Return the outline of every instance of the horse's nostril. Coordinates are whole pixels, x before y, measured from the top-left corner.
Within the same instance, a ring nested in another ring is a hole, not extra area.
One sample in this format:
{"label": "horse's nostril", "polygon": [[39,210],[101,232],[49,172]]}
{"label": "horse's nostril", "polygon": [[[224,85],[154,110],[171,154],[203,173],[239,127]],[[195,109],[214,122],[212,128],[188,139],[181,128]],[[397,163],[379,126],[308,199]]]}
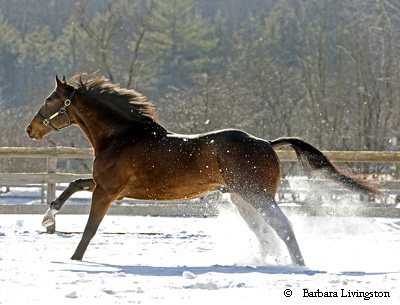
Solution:
{"label": "horse's nostril", "polygon": [[32,131],[32,127],[30,126],[28,126],[26,130],[26,131],[28,134]]}

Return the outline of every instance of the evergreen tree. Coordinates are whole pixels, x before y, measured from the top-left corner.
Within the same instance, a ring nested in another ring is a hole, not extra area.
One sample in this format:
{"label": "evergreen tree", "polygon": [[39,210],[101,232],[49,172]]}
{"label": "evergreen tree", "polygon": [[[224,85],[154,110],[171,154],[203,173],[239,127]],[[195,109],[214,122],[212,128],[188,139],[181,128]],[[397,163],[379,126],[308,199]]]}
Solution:
{"label": "evergreen tree", "polygon": [[18,60],[21,44],[20,34],[18,30],[5,19],[0,8],[0,95],[4,96],[7,101],[10,101],[18,92],[15,88],[14,84],[17,83],[18,77],[17,73],[10,73],[17,70]]}
{"label": "evergreen tree", "polygon": [[226,61],[231,55],[233,44],[232,36],[229,33],[228,29],[226,25],[227,21],[227,18],[222,16],[221,12],[218,10],[214,19],[215,29],[215,34],[218,39],[218,42],[214,52],[214,60],[216,64],[217,64],[215,68],[216,72],[220,73],[224,71],[223,67],[227,65]]}
{"label": "evergreen tree", "polygon": [[296,22],[297,18],[294,7],[290,5],[287,0],[280,0],[274,8],[269,13],[264,22],[263,32],[262,35],[264,40],[264,44],[270,55],[273,59],[278,61],[288,67],[296,65],[297,56],[299,51],[299,30]]}
{"label": "evergreen tree", "polygon": [[21,78],[23,81],[25,98],[18,101],[25,102],[26,98],[30,100],[37,101],[39,96],[43,97],[46,93],[45,92],[52,88],[52,84],[49,84],[48,80],[53,78],[56,73],[55,64],[53,60],[54,52],[54,39],[48,26],[39,31],[34,31],[26,35],[23,40],[22,52],[19,59],[19,66],[24,69]]}
{"label": "evergreen tree", "polygon": [[154,49],[157,55],[157,59],[162,68],[161,74],[159,78],[159,83],[163,85],[178,85],[178,83],[188,84],[192,73],[203,72],[212,61],[211,57],[211,53],[217,45],[218,41],[214,34],[214,28],[206,18],[205,20],[196,9],[193,0],[154,0],[151,6],[150,19],[149,21],[151,28],[148,34],[147,43],[151,45]]}
{"label": "evergreen tree", "polygon": [[80,71],[86,71],[85,41],[85,36],[77,23],[70,21],[63,29],[61,35],[57,37],[54,47],[56,51],[53,54],[54,62],[56,66],[56,70],[59,75],[71,76],[76,73]]}

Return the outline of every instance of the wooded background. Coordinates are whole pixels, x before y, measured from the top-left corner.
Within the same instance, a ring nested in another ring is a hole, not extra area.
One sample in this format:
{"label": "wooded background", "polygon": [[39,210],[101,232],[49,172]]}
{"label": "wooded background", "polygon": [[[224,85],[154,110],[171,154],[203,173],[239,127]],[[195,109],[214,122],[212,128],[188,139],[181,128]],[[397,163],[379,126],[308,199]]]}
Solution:
{"label": "wooded background", "polygon": [[256,136],[268,139],[284,136],[298,136],[324,150],[397,150],[400,131],[398,124],[400,112],[400,6],[399,0],[137,0],[91,0],[87,1],[59,0],[0,0],[0,146],[42,146],[57,145],[87,147],[88,143],[78,128],[71,128],[50,136],[43,142],[30,141],[25,134],[25,128],[48,94],[54,89],[54,75],[70,77],[77,72],[89,72],[98,71],[123,87],[134,88],[145,94],[158,108],[160,121],[169,130],[182,133],[199,133],[222,128],[240,128]]}

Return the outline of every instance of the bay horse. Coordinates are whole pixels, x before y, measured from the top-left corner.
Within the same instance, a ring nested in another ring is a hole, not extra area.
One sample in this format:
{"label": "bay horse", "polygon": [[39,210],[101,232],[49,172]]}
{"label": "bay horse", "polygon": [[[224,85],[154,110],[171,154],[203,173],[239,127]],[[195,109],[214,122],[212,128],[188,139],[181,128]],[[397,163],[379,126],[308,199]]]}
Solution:
{"label": "bay horse", "polygon": [[232,194],[232,200],[249,227],[256,235],[259,241],[267,247],[266,241],[261,233],[263,226],[269,225],[286,245],[294,265],[304,266],[305,264],[291,224],[274,200],[275,194],[280,183],[281,168],[275,149],[288,145],[294,149],[300,162],[306,170],[334,180],[347,187],[366,194],[376,194],[380,193],[376,187],[361,180],[350,176],[336,169],[320,150],[298,138],[281,138],[271,141],[260,139],[239,130],[229,129],[194,135],[183,135],[170,132],[157,121],[157,114],[152,103],[135,90],[125,89],[96,74],[79,73],[67,81],[64,76],[60,81],[56,75],[55,89],[45,100],[44,104],[34,116],[26,130],[31,139],[41,140],[50,133],[72,125],[77,125],[87,137],[94,151],[93,172],[93,179],[79,180],[72,183],[60,197],[52,203],[43,220],[45,227],[54,223],[54,216],[72,193],[84,189],[93,192],[90,213],[81,241],[71,259],[81,261],[91,240],[94,236],[111,203],[124,197],[143,200],[162,201],[181,201],[204,196],[223,187],[229,189]]}

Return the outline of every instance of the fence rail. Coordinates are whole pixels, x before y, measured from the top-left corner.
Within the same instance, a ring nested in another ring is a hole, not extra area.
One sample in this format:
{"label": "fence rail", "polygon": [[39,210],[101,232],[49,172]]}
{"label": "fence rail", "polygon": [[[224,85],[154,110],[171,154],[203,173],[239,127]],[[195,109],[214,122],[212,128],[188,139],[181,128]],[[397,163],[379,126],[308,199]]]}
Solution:
{"label": "fence rail", "polygon": [[45,148],[23,147],[0,147],[0,157],[25,158],[57,158],[61,159],[72,158],[81,158],[85,159],[88,158],[93,158],[93,150],[89,148],[83,148],[61,147],[49,147]]}
{"label": "fence rail", "polygon": [[[80,178],[90,178],[92,174],[57,173],[57,159],[93,159],[93,150],[88,148],[55,147],[45,148],[13,147],[0,147],[0,158],[42,158],[47,159],[47,171],[39,173],[0,173],[0,185],[4,185],[39,184],[43,184],[47,185],[47,204],[55,199],[56,187],[56,183],[67,183]],[[337,163],[351,162],[358,163],[400,163],[400,152],[383,152],[361,151],[325,151],[324,153],[332,162]],[[296,161],[296,156],[294,151],[278,151],[278,156],[282,162],[292,162]],[[384,184],[384,188],[397,192],[400,188],[400,181],[395,180]],[[282,186],[285,187],[286,182],[284,181]]]}
{"label": "fence rail", "polygon": [[[64,159],[77,158],[88,159],[93,158],[93,150],[90,148],[55,147],[42,148],[20,147],[0,147],[0,157],[25,158],[55,158]],[[383,151],[324,151],[324,153],[331,161],[339,163],[344,162],[376,163],[380,162],[385,163],[400,163],[400,152],[396,151],[387,152]],[[294,151],[286,151],[282,150],[277,152],[281,161],[284,162],[296,162],[296,155]]]}

